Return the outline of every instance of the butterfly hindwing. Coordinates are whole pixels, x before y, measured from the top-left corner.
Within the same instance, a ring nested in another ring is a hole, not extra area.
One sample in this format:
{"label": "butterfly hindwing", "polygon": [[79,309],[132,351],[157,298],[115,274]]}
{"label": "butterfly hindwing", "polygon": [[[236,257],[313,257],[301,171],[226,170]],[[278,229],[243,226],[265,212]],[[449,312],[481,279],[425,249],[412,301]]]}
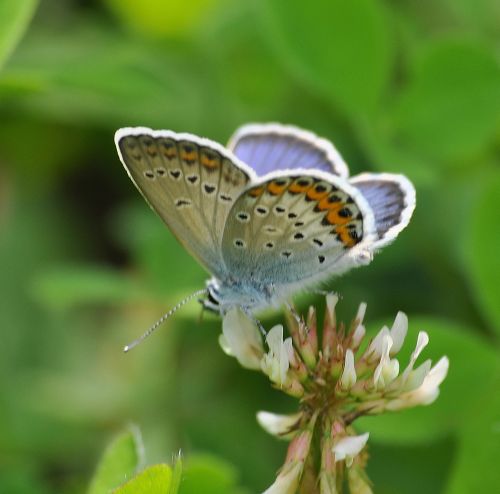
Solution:
{"label": "butterfly hindwing", "polygon": [[222,263],[220,249],[222,234],[228,213],[240,193],[247,185],[254,173],[217,143],[188,134],[180,134],[169,131],[155,131],[145,128],[126,128],[118,130],[115,139],[120,157],[130,177],[150,205],[159,215],[189,252],[195,257],[213,274],[221,272]]}
{"label": "butterfly hindwing", "polygon": [[224,261],[229,271],[238,279],[246,279],[267,285],[290,285],[299,282],[305,284],[310,280],[324,279],[344,266],[356,264],[355,253],[373,240],[374,232],[373,216],[369,207],[359,192],[344,180],[326,173],[301,170],[290,175],[274,174],[253,185],[240,196],[229,213],[222,243]]}
{"label": "butterfly hindwing", "polygon": [[408,224],[415,207],[416,199],[414,185],[403,175],[384,173],[377,174],[371,173],[364,173],[351,179],[350,183],[360,191],[369,204],[373,212],[376,226],[377,237],[372,246],[373,251],[391,242]]}
{"label": "butterfly hindwing", "polygon": [[266,124],[251,124],[240,127],[234,134],[229,142],[228,147],[240,159],[254,169],[259,176],[278,170],[311,169],[322,170],[343,177],[348,177],[348,168],[340,155],[331,142],[319,137],[313,133],[293,126],[270,123]]}

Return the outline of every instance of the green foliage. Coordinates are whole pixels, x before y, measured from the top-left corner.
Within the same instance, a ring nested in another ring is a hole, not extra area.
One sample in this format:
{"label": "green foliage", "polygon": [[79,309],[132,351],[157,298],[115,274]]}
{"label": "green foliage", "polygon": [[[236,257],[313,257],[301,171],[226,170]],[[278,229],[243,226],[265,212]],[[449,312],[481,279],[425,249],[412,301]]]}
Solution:
{"label": "green foliage", "polygon": [[172,480],[172,469],[167,465],[162,464],[156,465],[147,468],[122,486],[114,490],[113,493],[118,494],[162,494],[169,493]]}
{"label": "green foliage", "polygon": [[212,10],[217,3],[217,0],[191,0],[187,2],[180,0],[170,0],[166,3],[162,0],[147,0],[139,4],[134,0],[104,0],[113,13],[128,27],[146,36],[157,37],[169,37],[182,35],[190,32],[199,26],[205,15]]}
{"label": "green foliage", "polygon": [[173,468],[165,464],[159,464],[147,467],[135,474],[144,464],[144,448],[138,429],[133,428],[117,436],[107,448],[101,459],[87,494],[106,494],[112,492],[118,494],[196,494],[200,492],[207,494],[244,494],[236,485],[237,476],[234,468],[223,461],[208,455],[198,455],[190,456],[184,465],[180,454],[175,460]]}
{"label": "green foliage", "polygon": [[127,278],[112,270],[95,266],[77,266],[71,267],[66,265],[60,268],[52,267],[48,272],[40,274],[33,283],[33,291],[43,304],[54,309],[70,309],[76,306],[87,304],[113,304],[122,303],[128,300],[146,299],[152,297],[152,293],[144,293],[131,279]]}
{"label": "green foliage", "polygon": [[460,165],[466,158],[474,156],[493,140],[496,134],[500,109],[500,68],[495,54],[488,46],[459,39],[437,41],[430,44],[423,49],[412,75],[411,81],[401,94],[396,116],[400,136],[414,151],[433,158],[449,161],[453,160]]}
{"label": "green foliage", "polygon": [[[365,170],[405,173],[417,184],[417,207],[409,228],[368,267],[354,271],[328,285],[342,294],[341,317],[349,320],[361,299],[368,302],[367,322],[392,317],[399,308],[409,314],[411,330],[406,347],[407,356],[418,329],[430,332],[430,344],[421,358],[449,355],[450,372],[434,405],[359,422],[373,434],[369,467],[378,492],[450,494],[494,491],[498,481],[494,462],[498,455],[498,350],[499,310],[498,159],[500,66],[497,58],[499,12],[495,0],[451,0],[403,2],[320,0],[310,2],[198,0],[194,2],[89,2],[48,0],[41,3],[28,30],[37,1],[3,0],[0,4],[0,324],[2,335],[0,354],[0,492],[79,494],[87,489],[103,441],[132,420],[142,426],[151,466],[119,492],[158,478],[173,491],[230,493],[261,492],[270,484],[283,459],[285,446],[258,429],[254,413],[261,409],[289,413],[295,406],[272,390],[261,376],[243,371],[218,348],[219,320],[207,314],[199,324],[200,307],[192,301],[144,344],[125,356],[121,349],[184,296],[203,286],[205,274],[137,194],[118,162],[112,138],[118,126],[141,125],[192,132],[225,142],[237,125],[249,121],[279,121],[306,127],[333,140],[355,174]],[[116,489],[141,469],[133,432],[121,434],[99,465],[91,489]],[[163,463],[179,449],[186,455],[171,468]],[[277,314],[261,316],[266,328],[282,320]]]}
{"label": "green foliage", "polygon": [[0,4],[0,69],[12,52],[27,28],[37,5],[37,0],[3,0]]}
{"label": "green foliage", "polygon": [[[139,431],[134,428],[129,431],[120,434],[107,448],[100,461],[89,488],[88,494],[103,494],[107,493],[112,489],[129,480],[144,461],[143,454],[143,446]],[[135,492],[134,490],[126,489],[122,492]],[[169,482],[171,475],[169,470]]]}
{"label": "green foliage", "polygon": [[237,488],[236,483],[237,475],[234,468],[217,458],[205,455],[191,457],[186,463],[185,471],[180,486],[179,494],[196,494],[202,492],[208,494],[240,494],[244,492]]}
{"label": "green foliage", "polygon": [[388,22],[385,10],[381,3],[368,0],[345,2],[341,0],[321,0],[312,4],[304,2],[291,2],[284,0],[272,0],[260,2],[266,18],[269,22],[269,34],[280,48],[278,54],[284,58],[296,72],[297,76],[311,84],[333,100],[335,104],[353,114],[374,111],[388,82],[392,58],[392,50]]}
{"label": "green foliage", "polygon": [[483,392],[481,399],[475,403],[474,413],[459,432],[459,453],[451,473],[448,487],[445,493],[450,494],[464,494],[477,491],[490,492],[497,490],[500,480],[500,473],[498,469],[499,434],[498,425],[498,419],[500,415],[500,395],[493,390],[498,390],[500,385],[500,366],[498,361],[490,376],[492,386]]}
{"label": "green foliage", "polygon": [[182,479],[183,469],[183,464],[180,452],[178,456],[175,461],[172,473],[172,478],[171,480],[168,494],[176,494],[179,490],[180,484]]}
{"label": "green foliage", "polygon": [[464,253],[468,274],[473,287],[473,293],[481,310],[484,311],[484,315],[489,321],[489,327],[500,334],[500,306],[498,296],[498,283],[500,279],[499,233],[497,225],[498,221],[499,194],[500,186],[500,173],[496,173],[484,175],[479,191],[476,195],[476,200],[470,211],[468,234],[465,240]]}

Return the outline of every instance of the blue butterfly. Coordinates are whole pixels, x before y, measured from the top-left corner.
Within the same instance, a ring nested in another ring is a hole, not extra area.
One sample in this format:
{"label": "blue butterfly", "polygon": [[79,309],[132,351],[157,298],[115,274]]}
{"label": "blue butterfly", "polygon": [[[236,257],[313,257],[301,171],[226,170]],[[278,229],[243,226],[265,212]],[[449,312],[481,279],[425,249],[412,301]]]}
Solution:
{"label": "blue butterfly", "polygon": [[129,176],[149,204],[159,215],[182,244],[213,277],[207,282],[205,307],[223,313],[230,307],[239,306],[249,313],[285,301],[294,293],[317,285],[354,267],[369,263],[377,250],[389,243],[407,226],[415,206],[415,190],[411,182],[403,175],[366,173],[349,178],[348,167],[332,143],[298,127],[271,123],[246,125],[238,129],[225,147],[213,141],[190,134],[139,127],[119,129],[116,133],[115,140],[119,156]]}

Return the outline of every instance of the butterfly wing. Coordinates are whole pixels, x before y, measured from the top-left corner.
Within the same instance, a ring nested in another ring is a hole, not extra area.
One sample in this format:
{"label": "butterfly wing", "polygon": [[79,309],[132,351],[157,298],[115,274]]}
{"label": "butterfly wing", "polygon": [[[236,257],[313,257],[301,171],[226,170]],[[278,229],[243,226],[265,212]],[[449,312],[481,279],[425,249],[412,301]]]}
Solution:
{"label": "butterfly wing", "polygon": [[322,170],[343,177],[348,177],[348,168],[340,155],[331,142],[319,137],[311,132],[292,126],[272,123],[268,124],[251,124],[240,127],[231,138],[227,147],[240,159],[252,167],[259,176],[278,170],[309,169]]}
{"label": "butterfly wing", "polygon": [[376,234],[373,215],[368,204],[359,191],[342,179],[327,173],[300,170],[290,175],[274,174],[263,179],[242,193],[230,211],[223,237],[222,246],[224,262],[236,279],[250,280],[254,283],[266,286],[288,286],[290,292],[318,282],[361,262]]}
{"label": "butterfly wing", "polygon": [[219,274],[223,265],[220,250],[222,235],[227,216],[233,204],[241,192],[254,177],[254,172],[216,142],[189,134],[181,134],[170,131],[156,131],[146,128],[122,128],[114,135],[119,156],[129,176],[149,204],[158,214],[188,251],[207,269],[214,274]]}
{"label": "butterfly wing", "polygon": [[407,226],[415,208],[416,200],[415,187],[405,176],[386,173],[376,174],[364,173],[351,179],[350,183],[360,191],[369,204],[374,214],[378,239],[373,243],[372,250],[377,249],[386,245],[395,239],[398,234]]}

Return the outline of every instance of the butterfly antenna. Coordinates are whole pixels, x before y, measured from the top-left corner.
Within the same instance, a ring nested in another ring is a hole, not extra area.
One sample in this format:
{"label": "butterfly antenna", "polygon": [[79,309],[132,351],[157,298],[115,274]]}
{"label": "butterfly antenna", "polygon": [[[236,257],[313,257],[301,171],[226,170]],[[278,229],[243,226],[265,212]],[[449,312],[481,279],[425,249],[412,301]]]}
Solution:
{"label": "butterfly antenna", "polygon": [[195,292],[191,294],[184,299],[178,303],[171,309],[166,313],[156,322],[141,336],[133,341],[129,344],[124,347],[123,350],[125,353],[129,351],[138,345],[149,336],[164,322],[172,315],[183,306],[192,299],[203,294],[207,294],[207,289],[203,289]]}

